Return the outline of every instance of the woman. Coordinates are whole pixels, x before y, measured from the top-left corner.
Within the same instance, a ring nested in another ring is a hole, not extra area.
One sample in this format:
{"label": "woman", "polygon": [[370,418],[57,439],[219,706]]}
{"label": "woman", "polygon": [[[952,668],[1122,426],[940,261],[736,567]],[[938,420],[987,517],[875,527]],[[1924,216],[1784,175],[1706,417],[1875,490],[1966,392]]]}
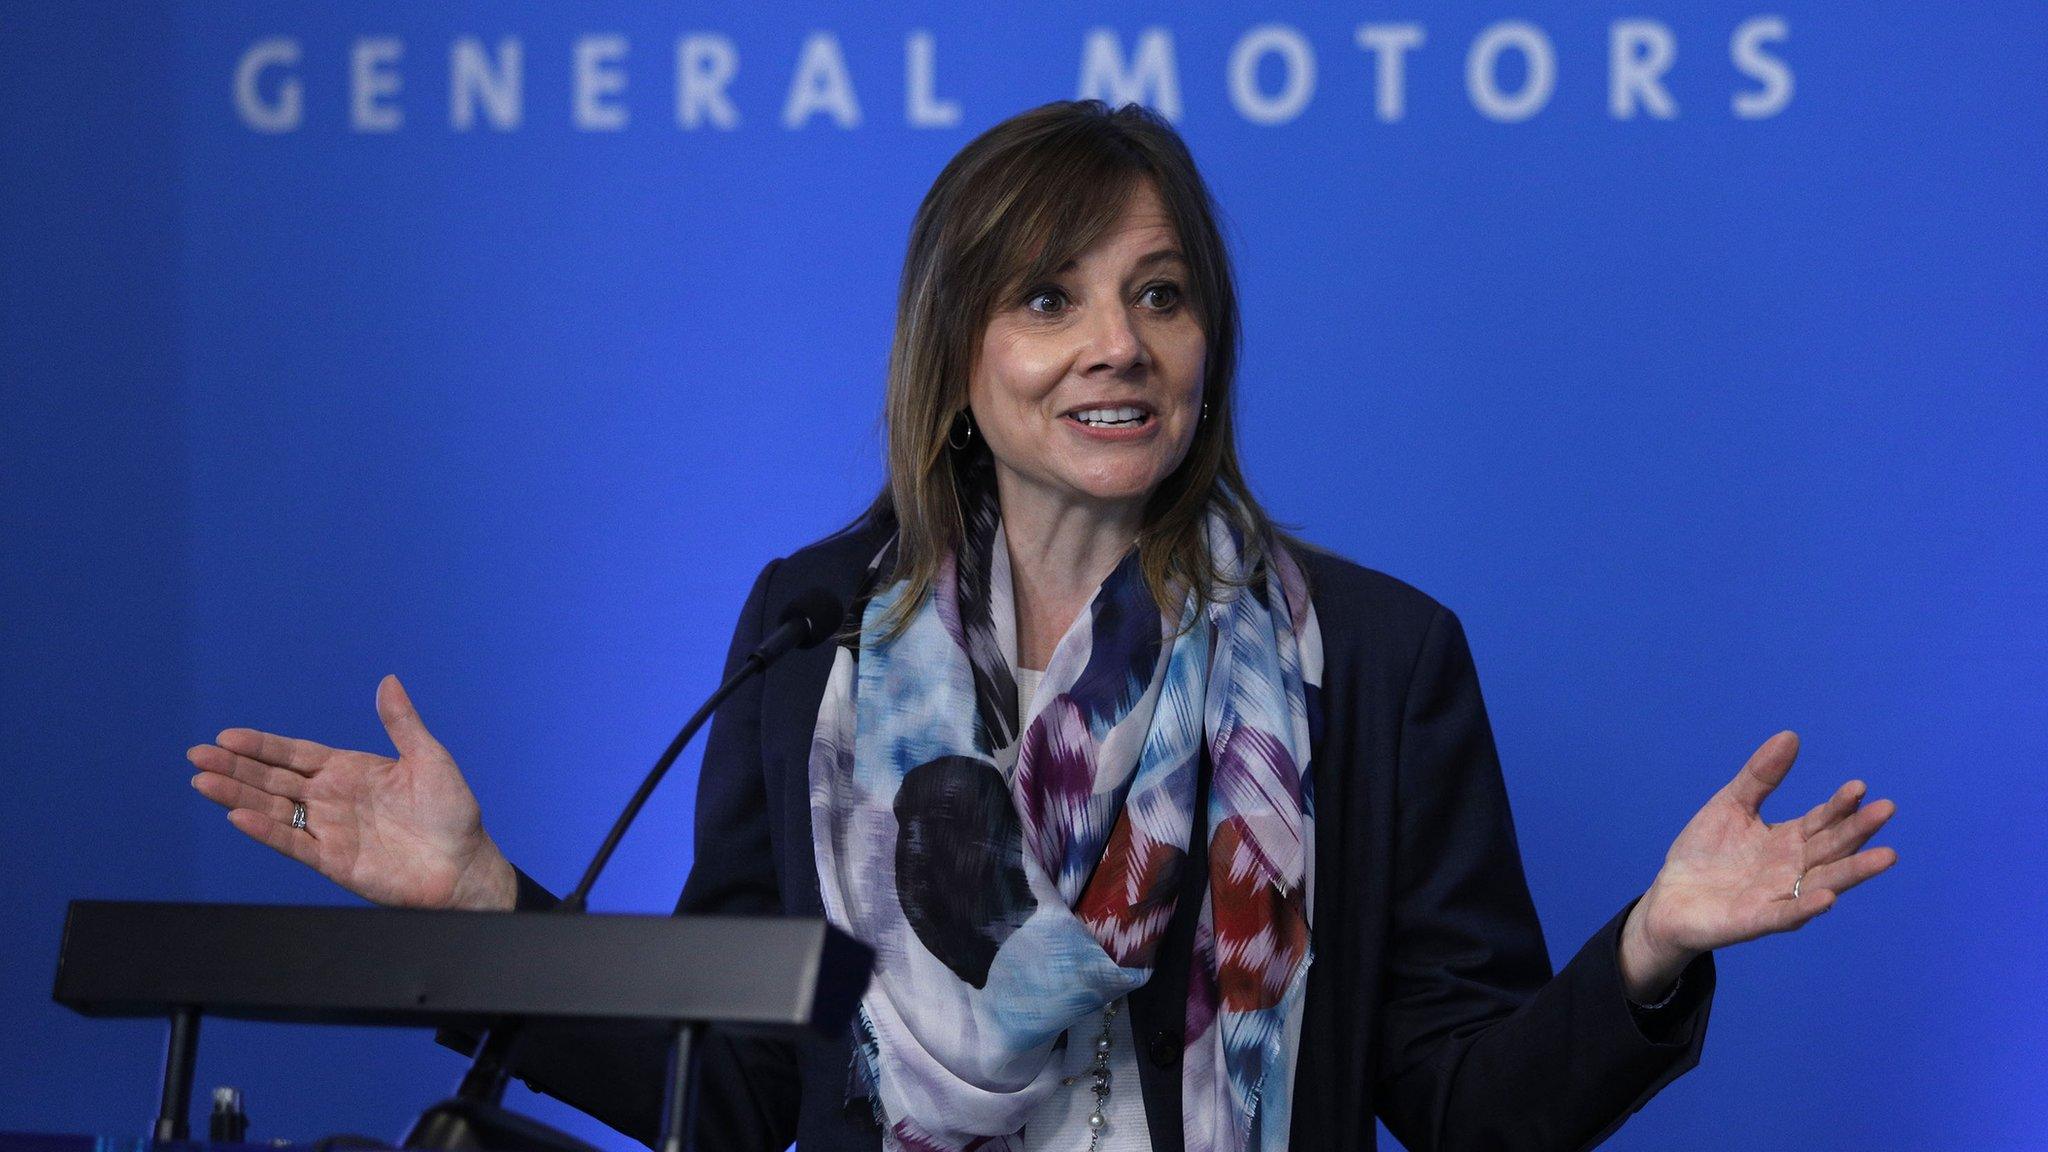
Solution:
{"label": "woman", "polygon": [[[701,768],[696,854],[679,911],[823,915],[878,948],[877,970],[850,1036],[828,1044],[719,1038],[707,1052],[703,1132],[713,1149],[1163,1148],[1297,1150],[1370,1146],[1374,1113],[1410,1148],[1573,1148],[1595,1143],[1699,1056],[1713,984],[1712,949],[1802,925],[1896,856],[1864,845],[1894,810],[1851,781],[1801,819],[1768,826],[1757,813],[1797,751],[1792,733],[1773,736],[1681,832],[1656,878],[1553,976],[1523,874],[1478,682],[1457,617],[1412,587],[1288,539],[1266,518],[1238,470],[1232,428],[1237,316],[1229,267],[1206,189],[1177,134],[1149,112],[1055,103],[996,125],[951,161],[919,208],[905,265],[886,404],[888,488],[854,527],[765,567],[740,614],[735,662],[796,594],[823,585],[856,605],[843,643],[790,656],[725,706]],[[192,753],[195,786],[246,832],[376,902],[427,907],[543,907],[553,899],[512,867],[484,832],[474,798],[393,677],[377,693],[397,760],[234,728]],[[517,1073],[631,1134],[652,1137],[663,1062],[658,1040],[529,1039]]]}

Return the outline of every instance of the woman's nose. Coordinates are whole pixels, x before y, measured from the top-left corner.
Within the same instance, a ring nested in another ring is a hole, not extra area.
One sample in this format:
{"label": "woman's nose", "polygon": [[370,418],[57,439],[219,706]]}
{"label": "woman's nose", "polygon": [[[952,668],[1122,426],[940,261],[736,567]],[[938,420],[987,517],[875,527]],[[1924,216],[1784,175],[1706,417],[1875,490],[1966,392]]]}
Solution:
{"label": "woman's nose", "polygon": [[1086,327],[1088,342],[1085,354],[1089,369],[1104,367],[1120,373],[1143,361],[1146,354],[1142,341],[1126,310],[1118,307],[1097,309]]}

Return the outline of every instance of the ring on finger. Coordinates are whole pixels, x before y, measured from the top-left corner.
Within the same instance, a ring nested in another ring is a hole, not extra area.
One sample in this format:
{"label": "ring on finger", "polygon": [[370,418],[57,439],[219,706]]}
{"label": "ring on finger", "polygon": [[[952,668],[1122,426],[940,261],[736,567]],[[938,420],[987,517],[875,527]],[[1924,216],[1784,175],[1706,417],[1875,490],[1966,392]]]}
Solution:
{"label": "ring on finger", "polygon": [[306,807],[304,803],[294,801],[290,824],[294,830],[306,830],[308,825]]}

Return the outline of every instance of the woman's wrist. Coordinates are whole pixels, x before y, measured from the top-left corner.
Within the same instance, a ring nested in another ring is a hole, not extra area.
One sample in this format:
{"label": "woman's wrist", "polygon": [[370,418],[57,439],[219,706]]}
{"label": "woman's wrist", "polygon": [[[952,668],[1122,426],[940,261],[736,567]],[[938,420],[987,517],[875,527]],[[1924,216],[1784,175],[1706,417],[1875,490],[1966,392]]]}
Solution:
{"label": "woman's wrist", "polygon": [[484,911],[512,911],[517,904],[517,881],[515,871],[509,861],[486,834],[482,846],[474,853],[458,878],[448,906],[453,909]]}
{"label": "woman's wrist", "polygon": [[1649,929],[1656,893],[1654,888],[1635,904],[1622,929],[1618,953],[1618,960],[1624,993],[1631,1002],[1643,1005],[1655,1004],[1665,999],[1685,969],[1698,954],[1659,942]]}

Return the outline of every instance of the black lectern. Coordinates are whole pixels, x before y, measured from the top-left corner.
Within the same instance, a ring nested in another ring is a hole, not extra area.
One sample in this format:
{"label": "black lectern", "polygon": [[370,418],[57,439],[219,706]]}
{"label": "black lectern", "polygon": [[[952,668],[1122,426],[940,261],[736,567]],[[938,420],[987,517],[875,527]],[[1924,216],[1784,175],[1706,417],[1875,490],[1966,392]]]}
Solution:
{"label": "black lectern", "polygon": [[[667,1152],[687,1148],[698,1034],[705,1024],[751,1031],[840,1035],[867,984],[869,949],[817,919],[431,911],[376,908],[74,901],[66,915],[54,1000],[89,1016],[169,1018],[170,1032],[155,1139],[185,1140],[199,1019],[205,1014],[264,1021],[493,1029],[525,1022],[658,1022],[675,1029],[661,1146]],[[440,1139],[460,1144],[461,1133],[443,1132]]]}

